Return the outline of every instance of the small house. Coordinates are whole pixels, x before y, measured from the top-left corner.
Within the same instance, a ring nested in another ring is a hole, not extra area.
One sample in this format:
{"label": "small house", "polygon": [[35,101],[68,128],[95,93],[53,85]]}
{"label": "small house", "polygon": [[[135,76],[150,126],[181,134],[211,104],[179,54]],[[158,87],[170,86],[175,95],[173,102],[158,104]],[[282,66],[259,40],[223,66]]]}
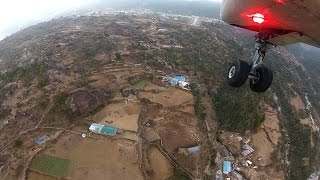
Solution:
{"label": "small house", "polygon": [[254,152],[254,149],[250,146],[248,144],[244,144],[246,145],[243,145],[243,149],[242,154],[243,156],[247,156]]}
{"label": "small house", "polygon": [[49,136],[48,135],[44,135],[42,136],[37,138],[35,141],[36,144],[40,145],[44,144],[48,139],[49,141]]}
{"label": "small house", "polygon": [[188,82],[183,81],[179,81],[179,83],[178,83],[180,88],[184,89],[185,90],[190,90],[190,86]]}
{"label": "small house", "polygon": [[182,75],[177,75],[173,78],[180,80],[178,81],[186,81],[186,76]]}
{"label": "small house", "polygon": [[219,170],[217,171],[216,171],[215,175],[215,179],[218,180],[223,180],[223,177],[222,172],[223,171]]}
{"label": "small house", "polygon": [[223,161],[223,174],[229,174],[232,170],[232,166],[230,161]]}
{"label": "small house", "polygon": [[106,135],[113,136],[117,134],[117,128],[116,128],[109,126],[104,125],[95,123],[92,123],[90,127],[89,128],[90,131],[96,133]]}
{"label": "small house", "polygon": [[167,81],[169,84],[169,85],[173,86],[177,86],[179,84],[179,80],[175,78],[169,77],[167,77]]}
{"label": "small house", "polygon": [[198,153],[200,150],[200,146],[193,146],[195,147],[183,148],[178,148],[178,154],[190,155]]}
{"label": "small house", "polygon": [[229,152],[225,146],[222,146],[221,151],[222,158],[223,157],[229,157],[230,153]]}
{"label": "small house", "polygon": [[198,146],[194,146],[196,147],[191,147],[187,148],[187,152],[190,154],[195,154],[199,152],[200,151],[200,147]]}
{"label": "small house", "polygon": [[159,33],[163,33],[167,31],[167,29],[161,28],[156,31]]}

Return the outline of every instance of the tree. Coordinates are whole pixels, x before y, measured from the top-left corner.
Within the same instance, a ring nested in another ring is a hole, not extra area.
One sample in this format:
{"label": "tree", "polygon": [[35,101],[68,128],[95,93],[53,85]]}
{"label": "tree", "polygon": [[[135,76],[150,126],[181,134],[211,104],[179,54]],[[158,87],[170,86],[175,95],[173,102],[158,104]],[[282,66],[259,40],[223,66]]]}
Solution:
{"label": "tree", "polygon": [[115,53],[116,60],[119,60],[117,61],[121,60],[121,56],[119,52]]}
{"label": "tree", "polygon": [[13,147],[16,148],[20,148],[22,146],[23,142],[21,139],[16,139],[14,142]]}

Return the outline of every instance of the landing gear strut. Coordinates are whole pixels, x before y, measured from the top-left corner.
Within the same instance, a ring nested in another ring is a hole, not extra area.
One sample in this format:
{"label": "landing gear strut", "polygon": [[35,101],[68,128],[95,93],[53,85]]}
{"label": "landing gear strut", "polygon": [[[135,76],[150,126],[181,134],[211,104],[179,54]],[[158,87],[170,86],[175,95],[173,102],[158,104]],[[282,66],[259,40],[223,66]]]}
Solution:
{"label": "landing gear strut", "polygon": [[269,88],[272,83],[273,77],[272,71],[270,69],[263,65],[263,61],[265,56],[265,54],[271,44],[271,43],[267,42],[268,37],[267,39],[265,35],[266,34],[258,33],[256,37],[255,52],[252,61],[250,65],[245,61],[239,60],[231,64],[230,68],[229,68],[227,80],[229,85],[233,87],[240,87],[245,83],[247,79],[250,79],[250,87],[252,91],[260,93],[265,91]]}

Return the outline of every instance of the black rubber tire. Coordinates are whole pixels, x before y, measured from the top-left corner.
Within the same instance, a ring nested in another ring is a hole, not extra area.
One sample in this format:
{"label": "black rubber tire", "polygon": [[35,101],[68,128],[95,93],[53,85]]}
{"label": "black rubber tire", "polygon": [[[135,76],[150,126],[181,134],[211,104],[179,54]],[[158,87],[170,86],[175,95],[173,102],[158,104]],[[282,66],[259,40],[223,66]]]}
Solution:
{"label": "black rubber tire", "polygon": [[255,92],[260,93],[264,92],[271,86],[273,78],[273,74],[271,70],[269,68],[262,65],[261,65],[256,68],[256,73],[260,74],[259,75],[259,79],[255,81],[251,79],[250,82],[250,89]]}
{"label": "black rubber tire", "polygon": [[[230,67],[227,76],[227,81],[230,86],[235,87],[240,87],[245,83],[248,78],[249,73],[250,69],[250,67],[248,63],[244,61],[240,60],[233,62]],[[234,76],[230,76],[230,72],[233,67],[235,68],[233,75]]]}

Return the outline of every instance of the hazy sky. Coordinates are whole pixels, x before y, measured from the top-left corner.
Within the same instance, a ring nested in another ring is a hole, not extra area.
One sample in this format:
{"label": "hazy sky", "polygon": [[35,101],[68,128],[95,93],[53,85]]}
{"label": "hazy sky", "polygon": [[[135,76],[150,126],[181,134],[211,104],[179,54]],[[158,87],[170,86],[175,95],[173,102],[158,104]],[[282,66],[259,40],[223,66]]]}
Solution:
{"label": "hazy sky", "polygon": [[0,39],[1,39],[10,34],[21,29],[23,27],[36,23],[52,19],[52,18],[61,14],[64,12],[79,8],[94,2],[98,0],[0,0]]}
{"label": "hazy sky", "polygon": [[[14,32],[15,32],[27,26],[40,22],[52,19],[52,18],[60,15],[64,12],[75,10],[95,3],[101,0],[0,0],[0,40]],[[219,2],[222,0],[207,0],[210,1]],[[200,1],[198,0],[185,0],[188,1]]]}

